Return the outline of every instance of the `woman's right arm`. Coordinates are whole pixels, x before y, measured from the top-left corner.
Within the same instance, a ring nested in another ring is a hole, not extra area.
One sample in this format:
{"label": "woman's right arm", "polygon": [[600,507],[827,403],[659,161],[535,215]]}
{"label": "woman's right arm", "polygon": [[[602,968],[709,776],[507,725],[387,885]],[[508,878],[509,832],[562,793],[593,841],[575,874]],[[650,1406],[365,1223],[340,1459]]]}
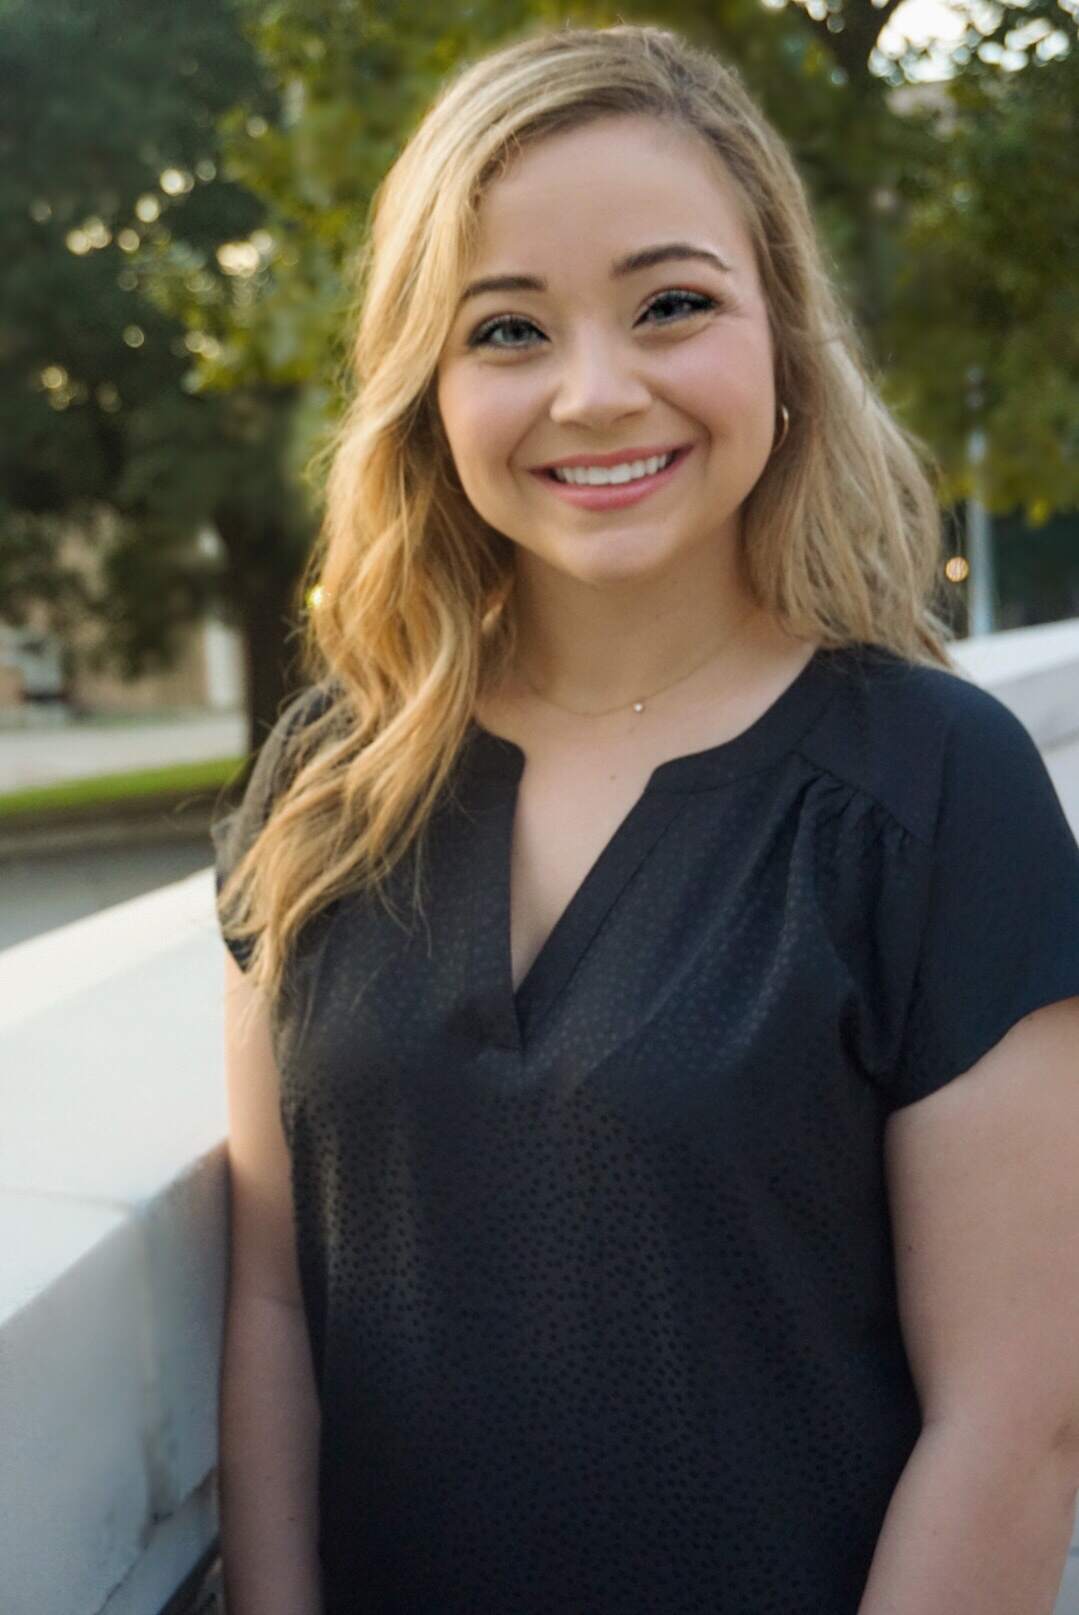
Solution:
{"label": "woman's right arm", "polygon": [[227,1615],[322,1615],[318,1553],[318,1440],[320,1416],[295,1254],[295,1230],[288,1154],[278,1111],[280,1081],[272,1051],[266,1006],[229,953],[225,954],[225,1055],[228,1107],[229,1267],[220,1385],[218,1484],[222,1566]]}

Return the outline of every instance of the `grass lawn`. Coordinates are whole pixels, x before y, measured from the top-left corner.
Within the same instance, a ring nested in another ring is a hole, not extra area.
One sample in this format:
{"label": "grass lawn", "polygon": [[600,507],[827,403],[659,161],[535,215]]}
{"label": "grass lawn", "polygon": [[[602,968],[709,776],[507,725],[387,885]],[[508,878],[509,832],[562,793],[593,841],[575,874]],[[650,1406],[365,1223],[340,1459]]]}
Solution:
{"label": "grass lawn", "polygon": [[117,806],[129,811],[143,802],[149,807],[165,798],[170,801],[187,796],[215,794],[239,772],[245,758],[238,756],[204,762],[77,779],[52,785],[35,787],[0,795],[0,820],[42,815],[80,813]]}

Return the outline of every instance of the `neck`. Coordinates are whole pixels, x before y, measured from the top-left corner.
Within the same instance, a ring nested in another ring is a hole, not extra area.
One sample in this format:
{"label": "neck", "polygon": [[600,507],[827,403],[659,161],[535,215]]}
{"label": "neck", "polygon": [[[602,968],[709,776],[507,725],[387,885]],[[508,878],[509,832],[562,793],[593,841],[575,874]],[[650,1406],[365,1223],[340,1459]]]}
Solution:
{"label": "neck", "polygon": [[712,663],[722,664],[727,680],[748,655],[762,619],[750,593],[735,568],[710,567],[708,575],[597,586],[583,584],[549,567],[519,564],[515,594],[518,628],[517,668],[524,681],[551,702],[582,711],[628,706],[686,676],[687,691],[696,667],[705,678]]}

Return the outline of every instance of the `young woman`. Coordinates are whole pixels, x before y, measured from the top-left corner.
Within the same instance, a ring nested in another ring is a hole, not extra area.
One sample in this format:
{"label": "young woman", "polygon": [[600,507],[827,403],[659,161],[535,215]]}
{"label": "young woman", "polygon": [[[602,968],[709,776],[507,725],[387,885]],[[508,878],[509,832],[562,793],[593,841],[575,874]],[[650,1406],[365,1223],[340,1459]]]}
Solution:
{"label": "young woman", "polygon": [[532,34],[471,65],[447,85],[384,179],[373,215],[355,346],[356,391],[331,467],[307,685],[268,736],[240,808],[215,828],[227,978],[231,1263],[222,1389],[221,1518],[230,1615],[795,1615],[1050,1615],[1063,1569],[1079,1480],[1079,1199],[1079,851],[1034,742],[1005,705],[955,671],[931,600],[941,561],[937,508],[917,451],[879,400],[827,279],[792,161],[730,70],[666,30],[623,26]]}

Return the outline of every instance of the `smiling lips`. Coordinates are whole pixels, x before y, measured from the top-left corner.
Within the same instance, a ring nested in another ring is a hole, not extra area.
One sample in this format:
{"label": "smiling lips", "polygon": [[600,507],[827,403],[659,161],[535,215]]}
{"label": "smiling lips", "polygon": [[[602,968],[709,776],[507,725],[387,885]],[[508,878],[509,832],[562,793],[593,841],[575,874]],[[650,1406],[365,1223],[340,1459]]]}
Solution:
{"label": "smiling lips", "polygon": [[[682,450],[676,450],[668,463],[652,473],[601,483],[564,481],[545,470],[539,470],[534,473],[545,488],[564,501],[590,510],[603,511],[620,508],[645,499],[661,488],[674,477],[691,452],[693,444]],[[597,463],[594,458],[586,463],[593,466]],[[616,465],[634,462],[616,461]]]}
{"label": "smiling lips", "polygon": [[666,456],[688,446],[683,444],[668,444],[601,453],[584,453],[571,455],[531,468],[536,473],[549,473],[555,470],[582,468],[603,468]]}

